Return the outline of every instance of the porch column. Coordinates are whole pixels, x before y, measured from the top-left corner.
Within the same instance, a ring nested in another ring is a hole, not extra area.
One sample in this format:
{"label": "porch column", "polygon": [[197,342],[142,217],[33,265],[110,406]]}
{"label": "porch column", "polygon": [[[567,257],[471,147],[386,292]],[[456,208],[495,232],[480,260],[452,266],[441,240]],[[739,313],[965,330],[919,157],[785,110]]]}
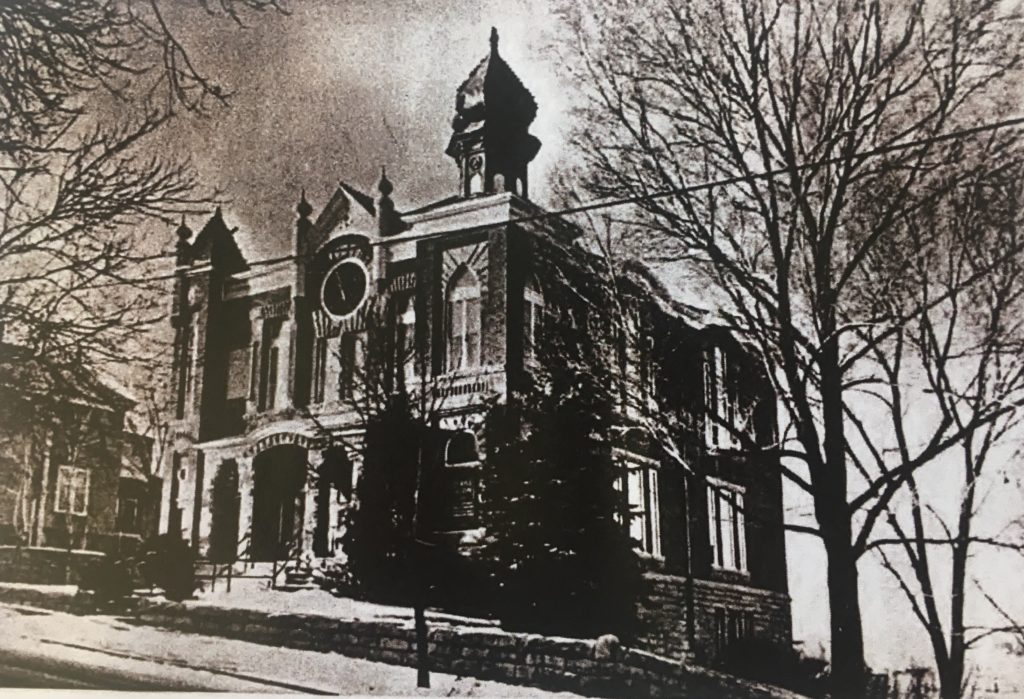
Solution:
{"label": "porch column", "polygon": [[251,542],[253,507],[253,456],[240,456],[237,460],[238,472],[239,500],[239,547],[237,553],[239,557],[246,556]]}
{"label": "porch column", "polygon": [[310,449],[307,453],[307,468],[303,498],[304,504],[301,549],[304,558],[311,558],[313,554],[315,533],[317,522],[317,489],[320,471],[324,461],[324,452],[319,449]]}

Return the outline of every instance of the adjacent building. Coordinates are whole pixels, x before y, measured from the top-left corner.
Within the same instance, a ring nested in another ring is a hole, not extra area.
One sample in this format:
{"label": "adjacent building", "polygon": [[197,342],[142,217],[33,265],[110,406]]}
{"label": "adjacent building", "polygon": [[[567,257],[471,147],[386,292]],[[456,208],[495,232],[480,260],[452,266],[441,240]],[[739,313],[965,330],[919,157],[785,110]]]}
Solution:
{"label": "adjacent building", "polygon": [[[0,548],[37,551],[52,550],[100,552],[116,556],[133,554],[145,538],[156,533],[161,478],[150,474],[152,440],[127,429],[126,414],[135,404],[126,392],[74,362],[61,362],[39,356],[21,345],[1,343],[0,348]],[[4,575],[11,576],[13,568],[5,553]],[[32,578],[31,570],[18,572]]]}
{"label": "adjacent building", "polygon": [[[578,242],[579,228],[532,203],[528,167],[541,145],[528,131],[538,106],[500,54],[495,33],[489,51],[458,89],[448,149],[458,173],[450,198],[399,211],[393,200],[394,186],[383,173],[373,195],[342,181],[319,211],[301,195],[289,256],[275,261],[246,259],[220,209],[196,233],[181,223],[172,314],[175,336],[171,459],[166,460],[162,529],[179,533],[210,559],[270,561],[299,557],[326,559],[338,557],[342,518],[360,476],[362,415],[356,406],[361,370],[367,363],[369,309],[387,309],[406,387],[429,386],[441,398],[438,424],[445,446],[432,470],[433,530],[454,547],[471,547],[487,530],[478,475],[487,450],[484,422],[488,405],[504,400],[530,368],[547,334],[578,319],[578,293],[539,262],[555,249],[583,259],[590,255]],[[646,567],[642,644],[673,657],[713,658],[736,639],[752,638],[787,645],[790,637],[775,399],[771,384],[755,357],[707,312],[692,306],[642,264],[630,263],[616,274],[623,290],[623,343],[608,359],[624,381],[620,424],[612,435],[628,507],[622,518]],[[655,419],[674,444],[671,456],[642,424]],[[673,413],[673,420],[642,414],[653,405]]]}

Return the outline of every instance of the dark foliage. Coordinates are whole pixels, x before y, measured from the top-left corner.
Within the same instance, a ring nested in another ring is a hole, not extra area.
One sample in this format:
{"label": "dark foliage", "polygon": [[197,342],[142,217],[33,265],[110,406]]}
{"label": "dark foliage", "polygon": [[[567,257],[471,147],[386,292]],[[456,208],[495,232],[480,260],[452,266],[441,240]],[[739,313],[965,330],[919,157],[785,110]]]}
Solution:
{"label": "dark foliage", "polygon": [[544,383],[533,383],[507,407],[496,408],[491,414],[488,441],[492,446],[485,467],[485,497],[491,520],[486,552],[494,564],[495,585],[499,593],[500,614],[506,627],[542,632],[586,636],[613,632],[627,639],[632,636],[636,620],[635,605],[642,584],[638,562],[621,518],[625,506],[622,493],[614,488],[617,471],[608,437],[614,416],[607,389],[610,380],[595,363],[590,366],[554,361]]}
{"label": "dark foliage", "polygon": [[191,598],[198,587],[198,582],[195,576],[195,553],[189,544],[174,534],[162,534],[149,541],[145,547],[141,567],[141,571],[144,581],[148,584],[161,588],[168,599],[178,601]]}
{"label": "dark foliage", "polygon": [[785,688],[810,697],[826,696],[828,688],[827,660],[806,656],[794,649],[780,646],[763,639],[744,639],[732,643],[726,651],[721,663],[722,668],[735,675]]}
{"label": "dark foliage", "polygon": [[237,558],[239,509],[240,509],[240,496],[238,488],[238,472],[236,462],[230,461],[221,465],[213,479],[211,503],[212,517],[209,547],[209,557],[212,561],[221,563],[233,561]]}
{"label": "dark foliage", "polygon": [[84,590],[92,592],[96,601],[101,604],[107,604],[123,600],[130,596],[134,588],[134,574],[132,561],[120,558],[105,557],[93,565],[83,568],[80,575],[79,587]]}
{"label": "dark foliage", "polygon": [[422,428],[412,417],[404,399],[399,397],[367,417],[363,470],[357,484],[355,503],[347,512],[345,533],[342,540],[353,587],[367,595],[371,594],[382,599],[407,599],[413,588],[413,531],[417,467],[420,457]]}

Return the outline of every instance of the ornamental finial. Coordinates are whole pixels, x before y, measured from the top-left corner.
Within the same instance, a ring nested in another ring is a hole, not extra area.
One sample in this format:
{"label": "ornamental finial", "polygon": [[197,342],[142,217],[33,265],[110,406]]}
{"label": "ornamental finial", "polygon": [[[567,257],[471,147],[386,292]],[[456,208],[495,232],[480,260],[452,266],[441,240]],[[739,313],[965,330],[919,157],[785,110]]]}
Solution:
{"label": "ornamental finial", "polygon": [[498,48],[499,36],[496,28],[492,26],[490,34],[490,44],[492,53],[497,53]]}
{"label": "ornamental finial", "polygon": [[301,218],[305,219],[309,217],[313,211],[311,204],[307,201],[304,188],[302,187],[300,201],[295,208]]}
{"label": "ornamental finial", "polygon": [[394,188],[392,183],[388,179],[386,173],[386,166],[381,166],[381,178],[378,185],[378,190],[384,198],[389,197]]}

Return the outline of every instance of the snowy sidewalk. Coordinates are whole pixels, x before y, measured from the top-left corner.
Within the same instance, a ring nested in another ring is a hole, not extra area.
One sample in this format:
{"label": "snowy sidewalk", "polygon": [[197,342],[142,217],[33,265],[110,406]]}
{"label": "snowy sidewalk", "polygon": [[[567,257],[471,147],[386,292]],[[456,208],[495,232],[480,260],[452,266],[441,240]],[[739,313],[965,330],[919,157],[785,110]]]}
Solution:
{"label": "snowy sidewalk", "polygon": [[[187,604],[202,606],[260,611],[270,614],[317,614],[335,619],[356,621],[363,620],[386,619],[406,621],[412,619],[413,612],[411,607],[382,604],[338,596],[320,589],[301,590],[286,592],[268,589],[264,581],[244,581],[240,586],[236,579],[232,591],[228,592],[222,588],[212,592],[203,592]],[[441,623],[448,625],[474,627],[498,627],[498,621],[454,615],[428,609],[427,616],[428,622]]]}
{"label": "snowy sidewalk", "polygon": [[[428,616],[428,650],[431,672],[601,696],[679,696],[724,699],[795,699],[796,694],[620,645],[614,636],[591,640],[554,637],[508,632],[489,622],[435,613]],[[214,593],[181,603],[143,597],[132,600],[134,608],[119,619],[132,624],[302,651],[315,651],[411,668],[416,665],[417,643],[409,609],[361,602],[316,591],[294,592],[254,591],[240,592]],[[0,583],[0,602],[97,615],[86,596],[72,596],[66,586],[17,586]]]}
{"label": "snowy sidewalk", "polygon": [[0,686],[18,686],[30,669],[30,679],[52,689],[56,688],[212,690],[216,691],[407,696],[450,696],[519,697],[552,695],[538,689],[473,679],[435,672],[431,675],[431,689],[417,689],[415,669],[324,653],[287,649],[212,636],[189,634],[127,623],[113,616],[78,616],[60,612],[38,612],[22,607],[0,606],[0,623],[6,631],[0,639]]}

